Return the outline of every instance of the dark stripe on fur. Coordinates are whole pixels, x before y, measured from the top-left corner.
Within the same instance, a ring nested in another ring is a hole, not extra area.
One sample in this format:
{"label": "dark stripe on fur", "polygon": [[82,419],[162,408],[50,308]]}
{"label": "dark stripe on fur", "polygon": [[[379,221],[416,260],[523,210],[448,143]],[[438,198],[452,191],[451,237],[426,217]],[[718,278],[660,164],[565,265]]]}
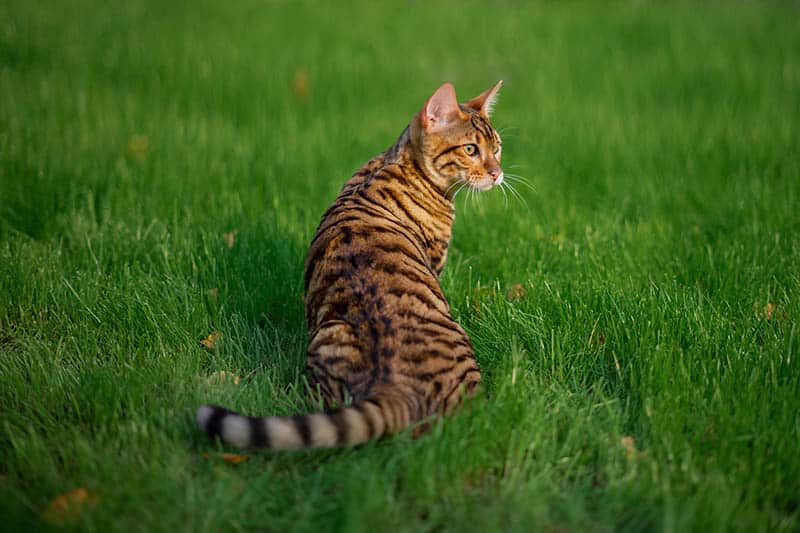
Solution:
{"label": "dark stripe on fur", "polygon": [[266,422],[263,418],[255,417],[249,417],[248,419],[250,426],[251,433],[250,437],[251,445],[257,447],[270,447],[269,439],[266,430]]}
{"label": "dark stripe on fur", "polygon": [[[363,418],[367,426],[368,430],[368,434],[371,438],[376,436],[376,429],[375,424],[372,418],[371,411],[367,411],[365,408],[361,407],[360,411]],[[383,417],[383,412],[381,406],[375,401],[370,399],[366,399],[363,403],[368,403],[372,405],[377,409],[380,414],[379,416]],[[385,419],[384,424],[385,426]]]}
{"label": "dark stripe on fur", "polygon": [[306,415],[295,415],[290,418],[292,419],[305,447],[308,447],[311,443],[311,434],[310,429]]}
{"label": "dark stripe on fur", "polygon": [[213,413],[207,422],[204,429],[209,436],[216,437],[221,437],[222,431],[222,422],[225,417],[229,415],[235,415],[236,413],[220,406],[211,406],[214,411]]}
{"label": "dark stripe on fur", "polygon": [[462,145],[458,145],[454,146],[451,146],[444,150],[440,152],[433,158],[432,163],[436,164],[439,158],[440,158],[448,153],[449,153],[462,147],[460,146]]}
{"label": "dark stripe on fur", "polygon": [[344,444],[346,441],[347,428],[341,407],[340,409],[325,411],[336,430],[336,444]]}

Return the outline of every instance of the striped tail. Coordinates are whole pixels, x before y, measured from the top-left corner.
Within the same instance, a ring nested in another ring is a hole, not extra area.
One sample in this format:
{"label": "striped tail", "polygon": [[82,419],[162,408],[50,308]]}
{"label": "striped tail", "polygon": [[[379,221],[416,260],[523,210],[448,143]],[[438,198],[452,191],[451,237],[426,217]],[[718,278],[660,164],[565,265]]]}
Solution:
{"label": "striped tail", "polygon": [[196,418],[199,428],[212,437],[219,437],[226,443],[237,447],[248,448],[290,449],[323,448],[339,446],[356,445],[405,428],[418,420],[416,402],[396,395],[378,395],[353,405],[307,415],[252,417],[245,416],[219,406],[203,405],[197,411]]}

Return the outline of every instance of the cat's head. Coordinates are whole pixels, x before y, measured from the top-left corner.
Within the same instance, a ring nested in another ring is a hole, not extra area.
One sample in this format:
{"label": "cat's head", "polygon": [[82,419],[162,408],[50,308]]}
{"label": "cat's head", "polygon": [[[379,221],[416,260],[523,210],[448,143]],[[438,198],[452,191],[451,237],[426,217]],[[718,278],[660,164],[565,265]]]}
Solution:
{"label": "cat's head", "polygon": [[444,83],[426,102],[411,124],[411,133],[416,149],[416,156],[428,175],[438,186],[451,195],[463,184],[477,190],[487,190],[502,183],[504,175],[500,163],[502,149],[500,136],[490,123],[489,118],[498,91],[503,84],[499,82],[478,96],[462,104],[458,103],[452,83]]}

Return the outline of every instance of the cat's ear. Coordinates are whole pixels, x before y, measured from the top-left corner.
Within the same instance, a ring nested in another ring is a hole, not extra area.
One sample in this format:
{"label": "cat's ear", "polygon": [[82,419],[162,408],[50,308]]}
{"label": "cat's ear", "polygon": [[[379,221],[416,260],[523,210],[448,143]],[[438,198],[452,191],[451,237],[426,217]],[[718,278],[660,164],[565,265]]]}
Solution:
{"label": "cat's ear", "polygon": [[420,113],[420,119],[422,127],[429,132],[440,130],[457,120],[463,120],[466,118],[464,114],[460,109],[458,104],[454,87],[451,83],[447,82],[440,86],[432,96],[427,100]]}
{"label": "cat's ear", "polygon": [[476,97],[468,101],[465,105],[479,112],[487,118],[489,118],[496,100],[497,94],[503,83],[500,79],[495,85]]}

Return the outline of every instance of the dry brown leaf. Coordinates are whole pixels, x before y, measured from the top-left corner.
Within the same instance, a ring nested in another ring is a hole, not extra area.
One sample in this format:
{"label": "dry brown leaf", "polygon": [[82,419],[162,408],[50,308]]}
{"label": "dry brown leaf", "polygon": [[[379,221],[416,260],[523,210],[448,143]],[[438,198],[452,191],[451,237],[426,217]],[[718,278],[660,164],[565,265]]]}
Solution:
{"label": "dry brown leaf", "polygon": [[758,303],[754,303],[754,311],[757,318],[764,320],[786,320],[787,316],[786,312],[781,310],[777,305],[769,301],[765,306],[761,307]]}
{"label": "dry brown leaf", "polygon": [[63,525],[69,523],[73,523],[78,520],[83,509],[96,504],[98,500],[97,496],[93,495],[86,488],[76,488],[72,490],[58,495],[51,501],[42,513],[44,520],[55,525]]}
{"label": "dry brown leaf", "polygon": [[296,98],[302,101],[308,97],[309,93],[309,85],[308,72],[304,66],[296,71],[292,81],[292,91]]}
{"label": "dry brown leaf", "polygon": [[223,233],[223,236],[226,242],[226,244],[229,249],[233,247],[235,243],[236,236],[238,233],[238,229],[234,229],[229,232],[227,232]]}
{"label": "dry brown leaf", "polygon": [[232,372],[227,372],[223,370],[213,372],[206,380],[209,385],[215,382],[231,382],[235,385],[240,382],[240,377],[236,374]]}
{"label": "dry brown leaf", "polygon": [[236,465],[245,461],[249,460],[250,456],[245,454],[220,453],[211,455],[208,453],[204,453],[202,457],[206,460],[209,460],[213,458],[217,458],[221,459],[229,464]]}
{"label": "dry brown leaf", "polygon": [[216,346],[218,341],[222,334],[218,331],[214,331],[205,338],[199,341],[202,346],[208,349],[214,349]]}
{"label": "dry brown leaf", "polygon": [[132,136],[128,139],[127,148],[129,156],[142,157],[146,155],[149,147],[149,141],[147,136],[138,134]]}
{"label": "dry brown leaf", "polygon": [[625,450],[628,459],[633,459],[637,457],[640,453],[636,448],[635,439],[631,436],[624,436],[620,438],[620,443]]}
{"label": "dry brown leaf", "polygon": [[514,301],[518,300],[524,296],[526,292],[524,288],[521,284],[518,283],[513,285],[513,287],[508,291],[507,295],[510,300]]}
{"label": "dry brown leaf", "polygon": [[235,465],[248,460],[250,455],[242,454],[222,453],[221,458],[227,463]]}

